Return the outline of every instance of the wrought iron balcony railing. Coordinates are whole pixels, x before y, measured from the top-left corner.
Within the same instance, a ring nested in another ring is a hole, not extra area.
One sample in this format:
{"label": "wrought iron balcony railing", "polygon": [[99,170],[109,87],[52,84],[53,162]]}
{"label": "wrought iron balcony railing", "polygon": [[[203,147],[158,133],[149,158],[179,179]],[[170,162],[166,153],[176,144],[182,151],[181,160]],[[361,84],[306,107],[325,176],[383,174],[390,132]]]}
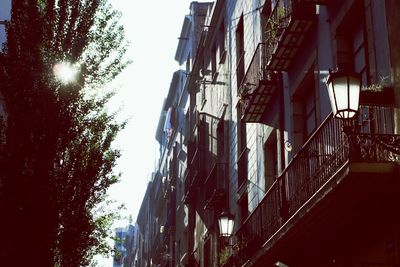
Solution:
{"label": "wrought iron balcony railing", "polygon": [[280,85],[278,75],[272,71],[268,71],[266,63],[267,55],[267,44],[263,43],[259,43],[254,53],[242,82],[239,88],[239,93],[241,101],[242,118],[241,119],[246,122],[260,122],[268,104],[274,94]]}
{"label": "wrought iron balcony railing", "polygon": [[227,173],[227,167],[226,163],[215,163],[210,172],[205,182],[205,195],[206,203],[204,209],[212,209],[216,205],[222,201],[226,200],[226,193],[228,188],[227,185],[228,177],[226,177]]}
{"label": "wrought iron balcony railing", "polygon": [[157,262],[160,261],[160,257],[161,253],[163,250],[163,239],[162,234],[158,231],[157,231],[152,240],[150,250],[149,248],[149,253],[153,260]]}
{"label": "wrought iron balcony railing", "polygon": [[293,158],[274,184],[269,189],[263,199],[238,230],[236,235],[240,240],[244,240],[246,245],[241,247],[241,262],[245,262],[257,248],[269,240],[287,220],[297,212],[319,190],[347,163],[356,162],[393,162],[400,163],[400,135],[394,135],[393,111],[390,107],[365,106],[360,109],[360,115],[349,124],[344,125],[342,120],[334,119],[331,115],[326,119],[303,146],[301,150]]}
{"label": "wrought iron balcony railing", "polygon": [[266,56],[268,61],[268,69],[273,70],[288,70],[291,62],[298,52],[302,44],[316,17],[315,14],[315,6],[312,4],[305,1],[293,0],[286,1],[278,0],[270,16],[267,21],[266,28],[266,36],[267,52]]}
{"label": "wrought iron balcony railing", "polygon": [[198,146],[195,152],[192,160],[190,164],[191,182],[192,186],[196,186],[201,185],[204,179],[204,152],[202,148]]}

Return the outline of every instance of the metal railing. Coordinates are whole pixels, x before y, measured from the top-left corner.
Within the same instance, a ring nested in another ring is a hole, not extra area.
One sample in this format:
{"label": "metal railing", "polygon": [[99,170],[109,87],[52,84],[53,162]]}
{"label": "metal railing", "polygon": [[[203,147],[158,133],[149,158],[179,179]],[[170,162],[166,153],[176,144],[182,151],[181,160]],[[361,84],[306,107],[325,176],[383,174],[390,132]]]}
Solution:
{"label": "metal railing", "polygon": [[308,141],[304,144],[302,148],[294,157],[278,179],[285,179],[286,185],[287,211],[289,216],[293,214],[304,203],[348,160],[348,144],[346,136],[342,131],[343,123],[342,121],[329,116],[313,134]]}
{"label": "metal railing", "polygon": [[215,202],[220,201],[225,195],[228,188],[227,183],[227,163],[215,163],[210,172],[205,182],[205,197],[207,205],[207,208],[212,208],[215,204]]}
{"label": "metal railing", "polygon": [[272,71],[268,71],[266,67],[268,57],[267,54],[267,47],[268,47],[266,43],[259,43],[254,53],[244,76],[239,87],[239,93],[242,97],[246,97],[248,95],[252,93],[252,92],[258,85],[261,80],[269,80],[276,75]]}
{"label": "metal railing", "polygon": [[280,191],[278,183],[276,181],[266,193],[266,194],[255,210],[251,213],[242,226],[238,230],[236,234],[242,245],[239,251],[239,261],[241,265],[254,253],[255,249],[261,246],[272,234],[278,230],[282,223],[280,216]]}
{"label": "metal railing", "polygon": [[[269,69],[280,69],[289,67],[287,66],[278,66],[272,62],[275,54],[278,58],[287,57],[286,60],[294,55],[282,55],[288,53],[289,54],[293,52],[290,47],[296,44],[295,46],[302,42],[302,37],[291,38],[295,35],[302,35],[306,33],[310,27],[309,21],[315,18],[315,6],[311,4],[303,3],[293,0],[277,0],[275,5],[266,23],[265,42],[267,45],[266,49],[267,67]],[[278,48],[281,42],[283,50]],[[291,52],[286,51],[288,48]]]}
{"label": "metal railing", "polygon": [[198,145],[197,144],[196,149],[194,155],[190,164],[190,168],[192,183],[194,185],[198,185],[200,184],[203,177],[203,168],[204,164],[203,160],[204,156],[204,152],[202,148]]}
{"label": "metal railing", "polygon": [[284,31],[290,23],[290,16],[292,11],[291,4],[291,0],[286,2],[290,4],[285,6],[283,0],[277,0],[275,5],[267,21],[266,26],[265,55],[265,57],[268,63],[272,57],[274,51]]}
{"label": "metal railing", "polygon": [[[245,239],[246,246],[243,246],[242,252],[243,262],[255,251],[255,247],[260,246],[268,240],[283,224],[289,218],[295,213],[343,166],[349,162],[400,162],[400,135],[393,134],[393,110],[389,107],[365,106],[360,108],[359,116],[344,126],[343,121],[329,116],[313,134],[291,161],[268,191],[257,207],[249,216],[244,223],[238,230],[236,234],[239,239]],[[343,131],[346,127],[351,130]]]}

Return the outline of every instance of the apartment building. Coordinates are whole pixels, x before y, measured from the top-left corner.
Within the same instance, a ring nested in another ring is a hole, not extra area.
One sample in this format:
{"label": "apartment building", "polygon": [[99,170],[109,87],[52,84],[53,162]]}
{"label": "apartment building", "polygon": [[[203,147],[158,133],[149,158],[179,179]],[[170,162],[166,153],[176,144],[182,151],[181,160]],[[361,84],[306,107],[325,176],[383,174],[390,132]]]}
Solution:
{"label": "apartment building", "polygon": [[[168,260],[153,265],[169,266],[398,266],[400,262],[400,219],[398,214],[400,199],[400,139],[399,38],[397,32],[400,26],[395,17],[400,8],[398,1],[358,0],[289,0],[229,1],[219,0],[208,5],[203,16],[204,20],[196,33],[199,37],[195,52],[186,60],[181,55],[181,65],[187,66],[185,88],[188,97],[185,110],[185,125],[181,143],[176,142],[178,165],[171,164],[173,170],[177,167],[177,179],[168,187],[176,191],[174,241],[168,239]],[[226,235],[219,226],[219,219],[226,214],[234,223],[233,231]],[[164,105],[163,110],[168,116],[171,105]],[[164,205],[162,212],[169,213],[171,208]],[[188,27],[185,19],[182,34]],[[159,129],[166,124],[160,119]],[[179,48],[187,36],[183,34]],[[164,255],[154,250],[154,255]]]}
{"label": "apartment building", "polygon": [[[263,30],[257,37],[252,30],[258,19],[253,17],[253,24],[243,17],[244,50],[251,53],[244,57],[244,77],[239,86],[238,115],[238,140],[242,140],[239,134],[244,133],[246,145],[245,150],[238,159],[238,204],[239,223],[234,237],[237,241],[237,251],[232,255],[240,266],[263,266],[277,264],[285,264],[289,266],[374,266],[385,265],[394,266],[399,263],[399,218],[395,211],[398,207],[399,191],[399,142],[395,95],[398,91],[394,69],[390,54],[394,52],[394,43],[388,30],[390,25],[390,7],[395,2],[385,1],[266,1],[258,13]],[[345,119],[352,111],[335,112],[333,117],[327,83],[335,74],[337,67],[347,80],[358,78],[361,89],[357,114],[353,118]]]}
{"label": "apartment building", "polygon": [[[152,186],[152,182],[150,181],[147,186],[141,205],[136,221],[137,229],[137,240],[136,246],[137,248],[135,258],[135,262],[136,266],[141,266],[139,267],[148,266],[152,266],[148,263],[150,262],[149,255],[150,243],[150,239],[152,231],[150,230],[151,226],[151,222],[153,221],[151,208],[150,197],[151,190]],[[154,175],[151,176],[154,177]]]}

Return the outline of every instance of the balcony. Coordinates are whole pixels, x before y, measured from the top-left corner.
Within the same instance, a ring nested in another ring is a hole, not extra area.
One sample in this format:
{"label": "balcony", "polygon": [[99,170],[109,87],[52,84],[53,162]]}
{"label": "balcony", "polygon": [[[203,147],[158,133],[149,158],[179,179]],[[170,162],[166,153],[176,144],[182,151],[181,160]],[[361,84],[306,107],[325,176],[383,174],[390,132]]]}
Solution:
{"label": "balcony", "polygon": [[226,200],[227,184],[228,177],[225,176],[227,175],[226,168],[227,168],[225,163],[215,163],[210,172],[205,182],[205,195],[206,203],[203,209],[211,209],[213,208],[223,201]]}
{"label": "balcony", "polygon": [[185,177],[185,183],[184,181],[185,191],[185,203],[189,203],[193,197],[195,192],[195,188],[203,184],[204,180],[204,170],[203,166],[204,162],[203,140],[204,138],[203,133],[204,127],[202,119],[203,115],[198,113],[196,110],[191,114],[190,140],[192,140],[188,142],[188,160],[187,158],[188,165]]}
{"label": "balcony", "polygon": [[316,18],[315,11],[314,1],[296,1],[298,0],[285,1],[288,5],[283,6],[283,0],[278,0],[267,22],[266,31],[266,43],[268,44],[267,51],[268,69],[278,71],[287,71],[292,61],[298,52],[307,34],[311,28]]}
{"label": "balcony", "polygon": [[[361,108],[359,117],[353,120],[350,125],[343,125],[343,121],[329,116],[320,126],[294,157],[266,194],[255,210],[250,215],[239,229],[236,234],[242,245],[239,253],[241,265],[245,266],[250,258],[254,261],[255,252],[260,249],[272,260],[278,260],[279,247],[285,246],[285,255],[291,254],[292,259],[299,256],[298,246],[306,247],[311,252],[311,246],[317,246],[319,239],[330,240],[329,244],[335,245],[339,237],[346,241],[345,237],[367,223],[371,223],[381,216],[372,216],[373,212],[379,213],[383,206],[388,210],[394,205],[393,196],[400,194],[397,186],[400,160],[400,135],[389,134],[394,132],[394,123],[387,119],[393,118],[393,111],[390,107],[365,106]],[[304,257],[316,259],[315,253]],[[345,134],[342,129],[346,128],[350,130]],[[367,206],[369,210],[362,212]],[[373,206],[379,207],[373,210]]]}
{"label": "balcony", "polygon": [[174,235],[176,230],[176,212],[177,208],[176,203],[176,191],[174,190],[173,189],[168,200],[167,207],[167,215],[165,229],[165,234],[168,235]]}
{"label": "balcony", "polygon": [[259,43],[255,51],[245,75],[239,88],[239,93],[241,101],[240,104],[241,105],[242,121],[247,122],[260,122],[268,104],[274,94],[280,85],[280,82],[277,74],[271,71],[267,71],[266,66],[266,59],[267,45],[264,43]]}
{"label": "balcony", "polygon": [[162,235],[158,230],[152,240],[151,245],[149,252],[150,255],[154,263],[155,261],[156,263],[161,261],[161,255],[164,249],[163,242],[163,237]]}
{"label": "balcony", "polygon": [[203,183],[204,177],[203,169],[204,162],[203,158],[204,156],[204,152],[202,148],[198,145],[197,144],[196,149],[190,164],[190,168],[189,172],[191,173],[191,185],[194,186],[199,186]]}

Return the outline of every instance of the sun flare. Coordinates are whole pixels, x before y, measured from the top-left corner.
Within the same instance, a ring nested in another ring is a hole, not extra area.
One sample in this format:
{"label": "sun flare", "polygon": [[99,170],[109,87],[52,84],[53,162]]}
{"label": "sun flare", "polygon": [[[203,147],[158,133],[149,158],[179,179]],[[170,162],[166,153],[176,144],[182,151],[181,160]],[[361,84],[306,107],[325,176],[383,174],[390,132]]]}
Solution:
{"label": "sun flare", "polygon": [[53,72],[57,80],[59,80],[61,83],[66,84],[72,83],[76,81],[79,72],[79,68],[76,64],[74,65],[69,62],[61,62],[56,64],[55,64],[53,68]]}

